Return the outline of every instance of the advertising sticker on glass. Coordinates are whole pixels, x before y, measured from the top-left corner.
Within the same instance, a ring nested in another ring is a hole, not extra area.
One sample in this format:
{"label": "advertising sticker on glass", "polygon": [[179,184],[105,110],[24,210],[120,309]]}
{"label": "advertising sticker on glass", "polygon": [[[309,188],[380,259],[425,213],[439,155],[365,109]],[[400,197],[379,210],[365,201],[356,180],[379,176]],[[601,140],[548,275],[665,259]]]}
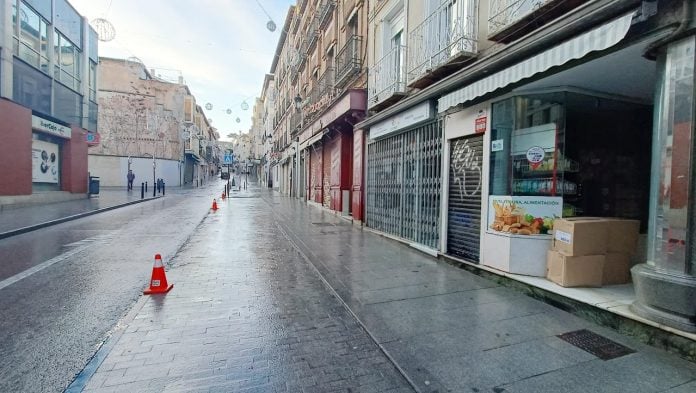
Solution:
{"label": "advertising sticker on glass", "polygon": [[32,182],[43,183],[59,183],[59,145],[43,141],[33,140],[32,143]]}
{"label": "advertising sticker on glass", "polygon": [[488,232],[515,235],[546,235],[553,227],[553,220],[562,216],[563,197],[512,196],[490,196],[488,211]]}

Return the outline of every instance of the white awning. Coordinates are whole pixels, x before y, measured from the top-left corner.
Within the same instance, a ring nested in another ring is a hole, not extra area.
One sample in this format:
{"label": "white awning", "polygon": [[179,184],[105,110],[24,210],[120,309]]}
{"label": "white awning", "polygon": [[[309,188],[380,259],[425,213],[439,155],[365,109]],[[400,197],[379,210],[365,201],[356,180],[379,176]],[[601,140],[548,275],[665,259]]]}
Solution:
{"label": "white awning", "polygon": [[322,130],[312,137],[305,141],[305,146],[300,148],[300,150],[311,146],[315,143],[319,142],[323,136],[324,134],[324,130]]}
{"label": "white awning", "polygon": [[510,67],[470,84],[463,88],[448,94],[438,100],[438,112],[441,113],[457,105],[471,100],[511,84],[572,60],[582,58],[590,52],[604,50],[616,44],[624,38],[629,30],[634,12],[628,14],[604,24]]}

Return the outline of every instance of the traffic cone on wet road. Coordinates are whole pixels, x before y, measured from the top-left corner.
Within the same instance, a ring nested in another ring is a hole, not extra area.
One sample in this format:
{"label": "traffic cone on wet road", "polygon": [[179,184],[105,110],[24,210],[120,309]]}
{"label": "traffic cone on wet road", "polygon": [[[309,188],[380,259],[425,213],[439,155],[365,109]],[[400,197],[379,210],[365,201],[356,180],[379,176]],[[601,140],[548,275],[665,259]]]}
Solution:
{"label": "traffic cone on wet road", "polygon": [[161,254],[156,254],[149,288],[144,291],[144,294],[152,294],[165,293],[173,288],[173,284],[168,284],[165,273],[164,266],[162,262]]}
{"label": "traffic cone on wet road", "polygon": [[226,198],[226,194],[224,190],[221,197],[224,201]]}
{"label": "traffic cone on wet road", "polygon": [[214,199],[212,205],[212,210],[215,211],[218,209],[216,201],[216,199]]}

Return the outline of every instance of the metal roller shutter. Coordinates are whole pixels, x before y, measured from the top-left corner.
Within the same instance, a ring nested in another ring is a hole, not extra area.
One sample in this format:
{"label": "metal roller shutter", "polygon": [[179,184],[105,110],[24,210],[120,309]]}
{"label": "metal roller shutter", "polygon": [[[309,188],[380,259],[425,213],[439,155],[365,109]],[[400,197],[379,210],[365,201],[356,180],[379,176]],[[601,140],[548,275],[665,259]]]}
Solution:
{"label": "metal roller shutter", "polygon": [[474,262],[479,262],[480,252],[481,202],[483,143],[483,135],[478,136],[459,138],[451,141],[449,177],[448,214],[447,245],[447,253]]}

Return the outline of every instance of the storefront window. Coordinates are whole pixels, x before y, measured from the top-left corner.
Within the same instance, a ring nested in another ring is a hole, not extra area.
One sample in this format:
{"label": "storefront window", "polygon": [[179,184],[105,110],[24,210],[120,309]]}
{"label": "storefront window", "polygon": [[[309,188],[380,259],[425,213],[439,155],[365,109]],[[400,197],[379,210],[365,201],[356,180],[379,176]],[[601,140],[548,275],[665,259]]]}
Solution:
{"label": "storefront window", "polygon": [[564,135],[564,93],[559,93],[511,98],[494,104],[492,110],[490,195],[534,196],[556,196],[577,194],[577,186],[564,178],[564,172],[572,163],[563,156]]}
{"label": "storefront window", "polygon": [[54,50],[55,54],[55,61],[54,78],[60,81],[65,85],[75,90],[79,90],[81,75],[79,57],[80,52],[70,41],[57,31],[55,33],[56,37]]}
{"label": "storefront window", "polygon": [[[668,47],[664,68],[664,72],[656,108],[656,124],[654,136],[658,150],[653,161],[653,172],[658,174],[659,182],[651,187],[651,210],[649,230],[649,263],[659,268],[686,273],[693,272],[693,252],[687,253],[687,236],[689,220],[693,221],[693,212],[689,211],[692,168],[693,108],[694,88],[695,38],[691,37]],[[692,237],[688,244],[693,249],[695,241]],[[686,264],[688,258],[692,260]]]}
{"label": "storefront window", "polygon": [[[19,13],[14,5],[13,8],[13,21],[14,33],[19,35],[15,39],[14,45],[15,54],[29,64],[46,72],[48,71],[48,45],[47,22],[36,12],[24,3],[20,3]],[[19,30],[17,30],[17,19],[19,19]]]}
{"label": "storefront window", "polygon": [[46,75],[16,58],[13,64],[13,100],[20,104],[42,113],[51,114],[51,79]]}

